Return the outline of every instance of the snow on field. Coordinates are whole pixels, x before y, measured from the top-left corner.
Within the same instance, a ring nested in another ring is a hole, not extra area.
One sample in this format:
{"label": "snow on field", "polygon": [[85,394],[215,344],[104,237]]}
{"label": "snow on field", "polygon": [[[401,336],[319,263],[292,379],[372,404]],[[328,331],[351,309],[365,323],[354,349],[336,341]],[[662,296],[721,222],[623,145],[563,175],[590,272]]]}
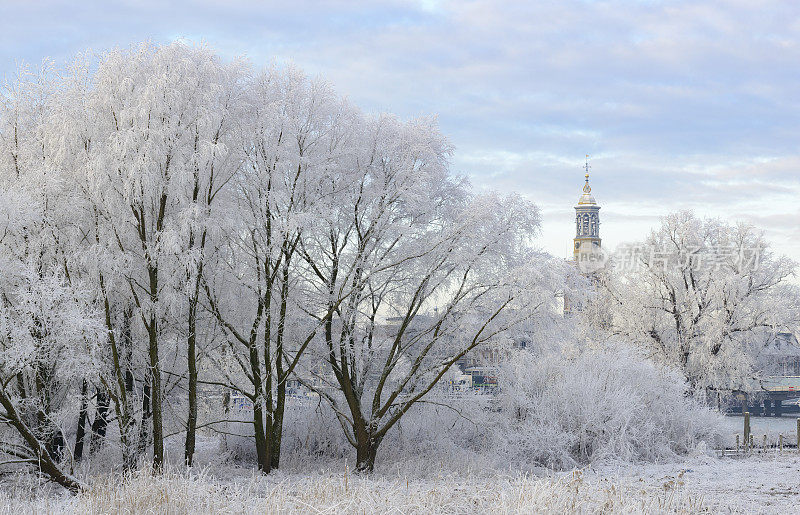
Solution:
{"label": "snow on field", "polygon": [[800,454],[793,450],[779,454],[774,451],[745,458],[732,458],[718,459],[705,456],[692,458],[682,463],[639,466],[629,465],[599,467],[587,474],[589,481],[596,480],[600,481],[612,479],[622,486],[630,488],[638,484],[644,489],[671,491],[676,490],[689,498],[700,501],[703,507],[715,512],[754,513],[795,513],[800,505]]}
{"label": "snow on field", "polygon": [[76,497],[67,496],[54,489],[31,489],[30,478],[7,479],[0,491],[0,513],[175,513],[486,513],[490,512],[511,513],[693,513],[701,511],[744,513],[787,513],[795,511],[800,499],[800,456],[788,453],[728,460],[699,456],[680,463],[652,465],[608,465],[545,477],[493,474],[485,476],[444,474],[425,478],[410,477],[402,473],[365,478],[354,476],[343,468],[306,474],[278,472],[264,478],[242,469],[229,469],[221,480],[202,473],[190,476],[169,473],[157,478],[141,472],[122,484],[118,477],[108,476],[97,479],[88,492]]}

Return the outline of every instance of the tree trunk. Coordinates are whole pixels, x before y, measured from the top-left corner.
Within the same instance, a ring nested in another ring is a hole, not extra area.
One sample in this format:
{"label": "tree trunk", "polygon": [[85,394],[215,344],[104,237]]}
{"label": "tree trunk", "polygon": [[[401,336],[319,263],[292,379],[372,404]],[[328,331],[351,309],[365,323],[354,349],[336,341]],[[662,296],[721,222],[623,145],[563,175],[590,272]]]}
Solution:
{"label": "tree trunk", "polygon": [[148,329],[149,339],[150,375],[151,382],[150,395],[150,404],[152,420],[153,456],[153,468],[157,471],[161,471],[163,466],[164,458],[163,429],[161,386],[157,322],[155,315],[151,316]]}
{"label": "tree trunk", "polygon": [[284,340],[286,324],[289,289],[289,263],[292,255],[284,250],[284,264],[281,271],[281,287],[278,326],[276,337],[275,368],[277,380],[275,405],[270,399],[270,408],[272,412],[271,439],[270,443],[271,457],[271,465],[275,470],[279,467],[286,393],[286,383],[288,379],[288,372],[284,370]]}
{"label": "tree trunk", "polygon": [[185,442],[185,461],[187,466],[191,466],[195,449],[197,417],[197,383],[198,375],[196,357],[196,310],[197,304],[196,297],[190,301],[189,311],[187,347],[188,371],[188,405],[187,430]]}
{"label": "tree trunk", "polygon": [[149,377],[144,380],[142,396],[142,408],[141,406],[142,416],[139,429],[138,448],[138,454],[145,454],[148,445],[149,433],[148,425],[151,414],[150,384]]}
{"label": "tree trunk", "polygon": [[36,432],[40,440],[46,442],[45,447],[51,459],[59,463],[63,457],[64,439],[63,432],[54,425],[49,415],[51,408],[50,392],[47,385],[50,381],[49,374],[46,369],[39,364],[36,371],[35,378],[35,383],[38,397],[40,403],[37,412],[37,423]]}
{"label": "tree trunk", "polygon": [[85,379],[82,383],[81,392],[81,403],[79,411],[79,416],[75,440],[74,455],[75,462],[80,462],[82,460],[85,436],[85,428],[88,415],[88,385]]}
{"label": "tree trunk", "polygon": [[63,454],[65,443],[64,433],[60,429],[56,428],[51,434],[48,446],[48,451],[52,459],[56,462],[61,462],[63,459]]}
{"label": "tree trunk", "polygon": [[[198,375],[196,355],[196,337],[197,307],[199,300],[201,279],[203,271],[202,251],[204,250],[207,232],[203,231],[200,241],[201,258],[194,279],[194,291],[189,297],[188,335],[187,342],[188,380],[188,405],[187,430],[185,444],[185,461],[187,466],[191,466],[195,449],[197,417],[197,385]],[[197,203],[200,183],[198,179],[199,170],[196,170],[195,181],[193,190],[192,201]],[[195,248],[195,236],[194,231],[190,229],[189,240],[189,249]],[[209,184],[209,195],[207,199],[210,208],[212,184]],[[195,146],[198,140],[195,139]]]}
{"label": "tree trunk", "polygon": [[129,308],[123,309],[122,332],[122,341],[125,354],[125,363],[124,368],[121,359],[118,344],[114,329],[111,306],[105,287],[104,277],[102,273],[98,277],[104,299],[105,322],[108,333],[108,341],[111,351],[113,371],[115,381],[104,385],[108,389],[106,393],[113,401],[120,434],[120,445],[123,456],[123,470],[128,471],[133,470],[137,457],[137,452],[132,434],[134,427],[134,416],[131,404],[133,395],[134,380],[131,368],[132,364],[132,349],[131,326],[130,322],[131,314]]}
{"label": "tree trunk", "polygon": [[97,402],[97,406],[94,420],[91,426],[91,452],[95,454],[103,445],[107,431],[108,421],[109,399],[107,394],[98,388],[96,394]]}
{"label": "tree trunk", "polygon": [[10,425],[15,428],[25,442],[33,457],[31,463],[37,465],[40,471],[49,477],[49,478],[72,492],[77,493],[84,489],[84,485],[77,479],[63,472],[52,458],[47,450],[21,418],[17,412],[14,405],[6,394],[4,390],[0,387],[0,403],[5,411],[4,415]]}
{"label": "tree trunk", "polygon": [[133,404],[135,385],[135,380],[133,372],[133,342],[131,324],[132,311],[127,306],[122,312],[122,340],[124,356],[124,364],[117,358],[114,364],[119,394],[114,397],[120,432],[120,443],[122,447],[123,459],[123,470],[127,472],[134,469],[139,455],[135,441],[135,418]]}
{"label": "tree trunk", "polygon": [[365,474],[369,474],[373,472],[377,450],[380,443],[380,441],[369,437],[362,439],[360,437],[357,441],[357,452],[356,471]]}
{"label": "tree trunk", "polygon": [[133,371],[133,342],[131,324],[131,320],[132,314],[130,308],[126,308],[123,312],[123,324],[122,329],[124,349],[125,354],[124,359],[125,363],[124,366],[119,366],[121,371],[124,367],[124,384],[125,390],[128,395],[132,394],[134,390],[135,382]]}
{"label": "tree trunk", "polygon": [[270,447],[271,455],[271,468],[275,469],[279,468],[280,460],[280,452],[282,437],[282,430],[285,407],[285,388],[279,383],[275,409],[272,415],[273,419],[272,423]]}
{"label": "tree trunk", "polygon": [[264,425],[263,408],[262,408],[260,399],[253,403],[253,412],[254,432],[257,457],[257,464],[258,468],[262,473],[266,474],[271,471],[271,459],[269,451],[268,441]]}
{"label": "tree trunk", "polygon": [[368,423],[361,414],[360,411],[355,410],[353,414],[355,423],[353,427],[356,444],[357,457],[356,458],[356,472],[368,474],[373,472],[377,450],[382,440],[382,436],[376,436],[375,432],[377,428],[376,424]]}

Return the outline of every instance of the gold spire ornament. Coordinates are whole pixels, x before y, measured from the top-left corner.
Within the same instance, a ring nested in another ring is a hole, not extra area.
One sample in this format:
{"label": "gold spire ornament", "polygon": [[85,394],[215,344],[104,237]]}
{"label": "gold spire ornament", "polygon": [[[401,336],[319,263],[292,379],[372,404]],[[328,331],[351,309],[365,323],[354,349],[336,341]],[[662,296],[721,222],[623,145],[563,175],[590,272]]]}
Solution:
{"label": "gold spire ornament", "polygon": [[583,188],[584,193],[589,193],[591,192],[591,188],[589,184],[589,172],[590,166],[588,163],[589,154],[586,154],[586,159],[584,168],[586,172],[585,175],[585,184]]}
{"label": "gold spire ornament", "polygon": [[583,194],[579,200],[578,205],[596,205],[596,202],[594,198],[591,194],[591,187],[589,183],[589,171],[591,167],[588,162],[589,155],[587,153],[584,167],[585,173],[585,183],[582,190]]}

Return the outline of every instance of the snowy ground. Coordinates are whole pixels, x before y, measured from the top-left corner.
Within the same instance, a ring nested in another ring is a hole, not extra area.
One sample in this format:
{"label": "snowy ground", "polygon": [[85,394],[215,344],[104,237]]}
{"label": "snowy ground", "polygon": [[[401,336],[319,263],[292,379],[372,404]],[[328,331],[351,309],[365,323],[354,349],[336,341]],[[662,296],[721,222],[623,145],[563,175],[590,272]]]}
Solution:
{"label": "snowy ground", "polygon": [[794,450],[781,453],[774,452],[745,458],[727,458],[695,457],[683,463],[641,466],[629,465],[599,467],[587,475],[591,480],[612,480],[624,487],[631,487],[638,484],[644,489],[657,490],[660,486],[664,491],[677,490],[689,498],[699,500],[704,507],[714,512],[755,513],[796,513],[800,504],[800,454]]}
{"label": "snowy ground", "polygon": [[123,485],[116,477],[98,478],[87,493],[75,498],[49,487],[31,488],[30,478],[6,478],[0,490],[0,513],[168,513],[480,513],[489,512],[512,513],[609,513],[674,512],[791,513],[800,505],[800,455],[786,452],[740,459],[722,459],[700,456],[679,463],[655,465],[609,465],[546,477],[500,475],[444,475],[425,478],[410,477],[401,474],[363,479],[343,470],[318,471],[310,474],[277,473],[264,478],[242,469],[228,469],[223,480],[201,474],[192,478],[172,473],[159,479],[140,473]]}

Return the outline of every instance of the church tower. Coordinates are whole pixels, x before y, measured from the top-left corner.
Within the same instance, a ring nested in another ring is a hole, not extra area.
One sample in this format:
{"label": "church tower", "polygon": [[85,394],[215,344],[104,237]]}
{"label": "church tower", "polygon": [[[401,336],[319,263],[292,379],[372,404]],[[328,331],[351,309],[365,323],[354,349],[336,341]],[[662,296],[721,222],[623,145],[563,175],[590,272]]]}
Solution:
{"label": "church tower", "polygon": [[591,187],[589,183],[589,172],[588,155],[586,155],[585,172],[585,183],[583,187],[583,193],[575,207],[576,215],[576,234],[574,240],[573,255],[576,262],[580,263],[584,260],[590,259],[600,251],[601,241],[599,234],[599,212],[600,208],[591,194]]}

